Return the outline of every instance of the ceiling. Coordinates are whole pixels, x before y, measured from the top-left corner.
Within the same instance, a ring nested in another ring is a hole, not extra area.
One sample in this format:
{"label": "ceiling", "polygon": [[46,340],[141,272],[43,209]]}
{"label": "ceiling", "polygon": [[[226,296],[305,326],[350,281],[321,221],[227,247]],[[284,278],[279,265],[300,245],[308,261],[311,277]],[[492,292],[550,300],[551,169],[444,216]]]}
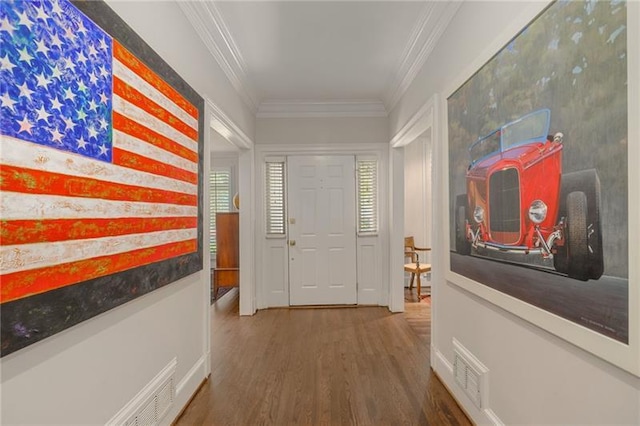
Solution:
{"label": "ceiling", "polygon": [[435,43],[457,10],[459,3],[415,1],[221,1],[217,2],[181,2],[181,7],[231,82],[250,109],[259,116],[270,116],[339,113],[351,115],[386,115],[402,95],[428,56]]}

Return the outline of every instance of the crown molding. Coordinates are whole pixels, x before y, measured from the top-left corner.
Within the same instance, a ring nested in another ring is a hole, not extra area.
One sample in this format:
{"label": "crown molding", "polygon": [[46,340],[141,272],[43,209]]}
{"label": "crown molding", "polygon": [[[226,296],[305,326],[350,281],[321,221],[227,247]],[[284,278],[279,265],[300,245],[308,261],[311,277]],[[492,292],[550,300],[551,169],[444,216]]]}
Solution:
{"label": "crown molding", "polygon": [[243,58],[214,2],[198,1],[194,2],[178,2],[179,6],[220,67],[227,77],[234,88],[248,108],[255,114],[257,107],[257,97],[248,77],[247,67]]}
{"label": "crown molding", "polygon": [[392,110],[407,90],[423,66],[447,27],[463,2],[458,0],[445,2],[430,2],[426,3],[403,53],[399,68],[394,75],[384,97],[384,101],[387,111]]}
{"label": "crown molding", "polygon": [[211,118],[209,124],[211,128],[212,128],[233,145],[240,149],[251,149],[254,144],[250,137],[245,134],[235,123],[235,122],[226,115],[223,110],[219,107],[209,98],[205,98],[208,114],[209,112]]}
{"label": "crown molding", "polygon": [[258,108],[256,118],[312,118],[335,117],[387,117],[387,111],[383,103],[377,100],[360,100],[330,101],[296,100],[288,101],[268,100],[262,102]]}

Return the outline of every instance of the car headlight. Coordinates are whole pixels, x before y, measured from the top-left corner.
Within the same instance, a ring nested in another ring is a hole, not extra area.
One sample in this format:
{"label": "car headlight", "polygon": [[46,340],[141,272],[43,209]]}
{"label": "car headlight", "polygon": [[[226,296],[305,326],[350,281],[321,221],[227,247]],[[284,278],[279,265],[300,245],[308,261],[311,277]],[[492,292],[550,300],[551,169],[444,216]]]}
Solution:
{"label": "car headlight", "polygon": [[477,206],[474,210],[473,216],[475,221],[478,223],[479,223],[483,222],[484,218],[484,210],[481,206]]}
{"label": "car headlight", "polygon": [[532,222],[538,224],[544,221],[546,217],[547,213],[547,206],[542,200],[536,200],[531,203],[528,213]]}

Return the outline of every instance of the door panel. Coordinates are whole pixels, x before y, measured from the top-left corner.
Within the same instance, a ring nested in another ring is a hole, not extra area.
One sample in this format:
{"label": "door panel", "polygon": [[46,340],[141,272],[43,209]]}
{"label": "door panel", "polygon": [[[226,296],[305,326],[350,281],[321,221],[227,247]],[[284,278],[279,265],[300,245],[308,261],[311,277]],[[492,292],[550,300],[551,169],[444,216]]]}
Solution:
{"label": "door panel", "polygon": [[288,190],[290,254],[289,264],[290,278],[290,305],[345,304],[355,304],[357,300],[356,275],[356,227],[355,160],[353,156],[294,156],[288,158]]}

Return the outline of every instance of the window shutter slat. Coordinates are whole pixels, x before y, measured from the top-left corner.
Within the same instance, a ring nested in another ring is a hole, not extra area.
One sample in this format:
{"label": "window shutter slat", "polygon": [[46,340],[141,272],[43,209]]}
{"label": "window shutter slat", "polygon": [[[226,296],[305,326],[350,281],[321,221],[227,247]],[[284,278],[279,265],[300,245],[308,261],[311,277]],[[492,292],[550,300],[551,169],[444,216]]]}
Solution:
{"label": "window shutter slat", "polygon": [[231,174],[229,170],[214,170],[209,174],[210,197],[210,223],[209,225],[210,245],[209,249],[212,254],[216,252],[216,213],[221,212],[227,212],[231,211]]}
{"label": "window shutter slat", "polygon": [[285,162],[266,162],[266,231],[267,235],[285,235],[286,230],[285,225]]}
{"label": "window shutter slat", "polygon": [[377,234],[378,230],[377,183],[377,160],[357,160],[357,181],[358,215],[358,234]]}

